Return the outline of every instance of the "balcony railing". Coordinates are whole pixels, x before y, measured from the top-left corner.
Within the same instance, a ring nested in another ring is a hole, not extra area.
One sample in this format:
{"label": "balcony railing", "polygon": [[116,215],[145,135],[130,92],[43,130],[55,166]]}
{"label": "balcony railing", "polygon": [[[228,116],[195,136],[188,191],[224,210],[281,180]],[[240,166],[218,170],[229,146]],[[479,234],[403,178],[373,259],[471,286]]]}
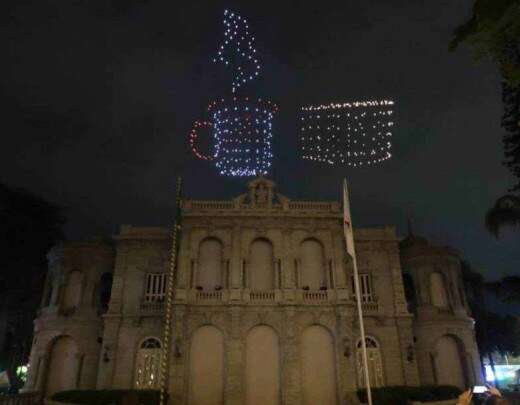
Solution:
{"label": "balcony railing", "polygon": [[275,301],[275,292],[273,291],[250,291],[249,295],[250,301],[263,302]]}
{"label": "balcony railing", "polygon": [[164,301],[143,301],[140,306],[141,312],[148,313],[158,313],[163,311],[164,309]]}
{"label": "balcony railing", "polygon": [[197,291],[196,297],[196,301],[222,301],[222,291]]}
{"label": "balcony railing", "polygon": [[0,394],[0,405],[38,405],[42,404],[42,397],[40,393],[36,392],[26,392],[28,393],[23,393],[12,395],[4,395]]}
{"label": "balcony railing", "polygon": [[318,291],[304,291],[303,294],[303,300],[306,302],[317,303],[324,302],[328,301],[328,292],[325,290],[322,290]]}
{"label": "balcony railing", "polygon": [[[238,291],[240,294],[231,294],[235,291],[225,289],[223,290],[209,290],[207,291],[194,289],[182,292],[179,296],[176,295],[175,302],[184,302],[194,304],[224,304],[231,300],[241,299],[246,304],[271,304],[288,301],[304,304],[317,305],[317,304],[326,305],[336,302],[338,298],[336,289],[308,290],[251,290],[246,289]],[[143,299],[139,305],[140,313],[144,315],[153,315],[162,314],[165,308],[165,301],[148,301]],[[376,296],[371,298],[373,299],[362,302],[362,308],[365,315],[377,315],[381,309]],[[351,295],[346,301],[351,305],[356,306],[356,302],[355,297]]]}
{"label": "balcony railing", "polygon": [[294,210],[299,210],[326,211],[330,212],[331,211],[339,211],[339,204],[336,202],[324,202],[302,201],[290,201],[289,204],[289,209]]}
{"label": "balcony railing", "polygon": [[378,303],[374,301],[372,302],[363,302],[362,305],[363,311],[368,314],[371,313],[378,312],[379,308]]}

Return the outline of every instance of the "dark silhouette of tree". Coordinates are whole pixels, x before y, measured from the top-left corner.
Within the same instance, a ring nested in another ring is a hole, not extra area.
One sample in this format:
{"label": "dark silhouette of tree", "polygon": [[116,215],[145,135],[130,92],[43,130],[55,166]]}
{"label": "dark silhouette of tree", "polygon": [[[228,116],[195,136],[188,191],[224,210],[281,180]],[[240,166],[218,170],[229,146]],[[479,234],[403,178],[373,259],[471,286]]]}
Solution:
{"label": "dark silhouette of tree", "polygon": [[487,212],[485,220],[487,229],[498,238],[499,234],[501,228],[508,225],[511,226],[520,226],[520,198],[513,195],[507,195],[498,199],[493,207]]}
{"label": "dark silhouette of tree", "polygon": [[25,191],[0,184],[0,245],[2,254],[0,256],[0,306],[0,314],[0,367],[6,370],[14,391],[23,384],[15,372],[19,366],[27,363],[32,340],[33,322],[40,303],[47,267],[46,255],[50,248],[63,237],[61,227],[64,221],[61,213],[61,209],[42,199]]}
{"label": "dark silhouette of tree", "polygon": [[488,290],[490,291],[503,301],[511,303],[512,302],[520,302],[520,276],[507,276],[497,281],[488,283],[487,286]]}
{"label": "dark silhouette of tree", "polygon": [[[462,43],[467,43],[472,47],[477,58],[487,57],[492,59],[498,65],[502,79],[502,97],[504,112],[502,117],[501,124],[505,131],[503,136],[504,152],[505,159],[503,163],[516,178],[516,184],[508,191],[513,192],[520,192],[520,0],[475,0],[471,18],[455,30],[454,36],[450,44],[450,49],[455,49]],[[489,210],[486,216],[486,227],[498,238],[499,230],[503,225],[520,225],[520,198],[513,195],[506,195],[498,199],[494,207]]]}
{"label": "dark silhouette of tree", "polygon": [[[486,293],[488,285],[481,274],[471,268],[467,262],[463,262],[462,267],[463,277],[468,304],[470,308],[472,317],[475,319],[475,333],[481,359],[481,364],[484,364],[484,357],[488,358],[490,366],[495,374],[494,354],[517,356],[520,352],[520,324],[517,317],[509,315],[502,315],[495,313],[488,308],[486,300]],[[484,376],[486,370],[482,370]]]}

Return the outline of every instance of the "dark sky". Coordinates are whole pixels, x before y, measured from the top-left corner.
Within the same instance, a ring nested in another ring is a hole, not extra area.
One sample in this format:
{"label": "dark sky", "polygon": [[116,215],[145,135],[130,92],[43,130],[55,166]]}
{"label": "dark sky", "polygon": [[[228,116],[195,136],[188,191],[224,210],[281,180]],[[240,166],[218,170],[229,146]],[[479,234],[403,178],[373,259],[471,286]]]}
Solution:
{"label": "dark sky", "polygon": [[[194,120],[202,118],[205,105],[216,96],[226,95],[226,76],[222,66],[211,62],[222,35],[222,11],[228,7],[247,17],[254,32],[263,69],[259,80],[247,90],[252,95],[268,96],[281,106],[274,124],[274,162],[272,176],[281,192],[295,199],[339,199],[341,180],[346,175],[351,183],[354,221],[357,226],[393,224],[404,235],[407,216],[413,216],[416,232],[459,249],[472,264],[492,279],[520,269],[520,233],[508,230],[498,242],[484,230],[483,221],[486,210],[514,181],[502,165],[500,85],[497,71],[491,63],[474,64],[468,48],[450,54],[447,48],[453,29],[468,17],[470,4],[467,0],[385,0],[238,2],[95,0],[20,0],[2,2],[0,40],[3,55],[0,70],[1,131],[0,182],[24,188],[65,207],[69,222],[66,227],[69,238],[85,238],[97,233],[116,233],[119,224],[171,225],[175,176],[183,174],[188,197],[212,199],[229,198],[243,191],[246,180],[219,177],[214,168],[190,154],[186,138]],[[298,107],[306,104],[386,98],[396,100],[394,159],[377,167],[356,170],[311,164],[298,158]]]}

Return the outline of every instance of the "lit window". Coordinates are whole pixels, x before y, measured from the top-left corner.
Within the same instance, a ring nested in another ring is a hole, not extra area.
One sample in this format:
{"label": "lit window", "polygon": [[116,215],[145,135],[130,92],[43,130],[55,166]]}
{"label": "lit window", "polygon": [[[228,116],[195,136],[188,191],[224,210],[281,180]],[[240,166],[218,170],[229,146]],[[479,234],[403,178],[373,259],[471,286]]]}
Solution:
{"label": "lit window", "polygon": [[[374,297],[372,285],[372,280],[370,274],[359,274],[359,279],[361,296],[361,300],[363,303],[374,302]],[[355,293],[354,276],[352,276],[351,281],[353,297],[355,297]]]}
{"label": "lit window", "polygon": [[[380,352],[379,346],[374,338],[370,337],[366,337],[365,339],[367,351],[368,364],[368,368],[371,387],[379,387],[384,386],[384,377],[381,353]],[[365,387],[365,378],[363,362],[362,344],[361,339],[357,345],[357,359],[358,381],[359,387]]]}
{"label": "lit window", "polygon": [[157,388],[159,383],[159,375],[161,356],[161,344],[159,340],[155,338],[149,338],[142,342],[137,355],[135,377],[135,387],[139,389],[146,389]]}
{"label": "lit window", "polygon": [[147,273],[145,281],[145,289],[144,302],[160,302],[164,301],[166,295],[167,281],[167,273]]}

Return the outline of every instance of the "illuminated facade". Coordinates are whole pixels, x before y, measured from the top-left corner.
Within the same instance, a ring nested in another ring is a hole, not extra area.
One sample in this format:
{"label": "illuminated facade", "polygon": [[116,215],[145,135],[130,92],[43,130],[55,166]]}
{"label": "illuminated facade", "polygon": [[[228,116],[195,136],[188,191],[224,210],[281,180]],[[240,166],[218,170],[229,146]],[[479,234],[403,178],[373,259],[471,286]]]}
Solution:
{"label": "illuminated facade", "polygon": [[[246,193],[228,201],[185,201],[176,286],[168,380],[169,392],[175,403],[203,405],[234,404],[346,404],[364,381],[360,369],[360,345],[352,285],[352,260],[346,253],[342,225],[342,208],[338,202],[293,201],[276,192],[275,184],[261,177],[251,182]],[[35,330],[27,389],[39,389],[49,395],[59,390],[77,388],[152,388],[157,386],[171,234],[168,229],[124,226],[111,242],[70,243],[51,250],[49,276]],[[438,384],[470,385],[481,381],[479,356],[462,286],[459,257],[453,250],[434,246],[414,235],[400,241],[392,227],[354,229],[361,282],[372,386]]]}

